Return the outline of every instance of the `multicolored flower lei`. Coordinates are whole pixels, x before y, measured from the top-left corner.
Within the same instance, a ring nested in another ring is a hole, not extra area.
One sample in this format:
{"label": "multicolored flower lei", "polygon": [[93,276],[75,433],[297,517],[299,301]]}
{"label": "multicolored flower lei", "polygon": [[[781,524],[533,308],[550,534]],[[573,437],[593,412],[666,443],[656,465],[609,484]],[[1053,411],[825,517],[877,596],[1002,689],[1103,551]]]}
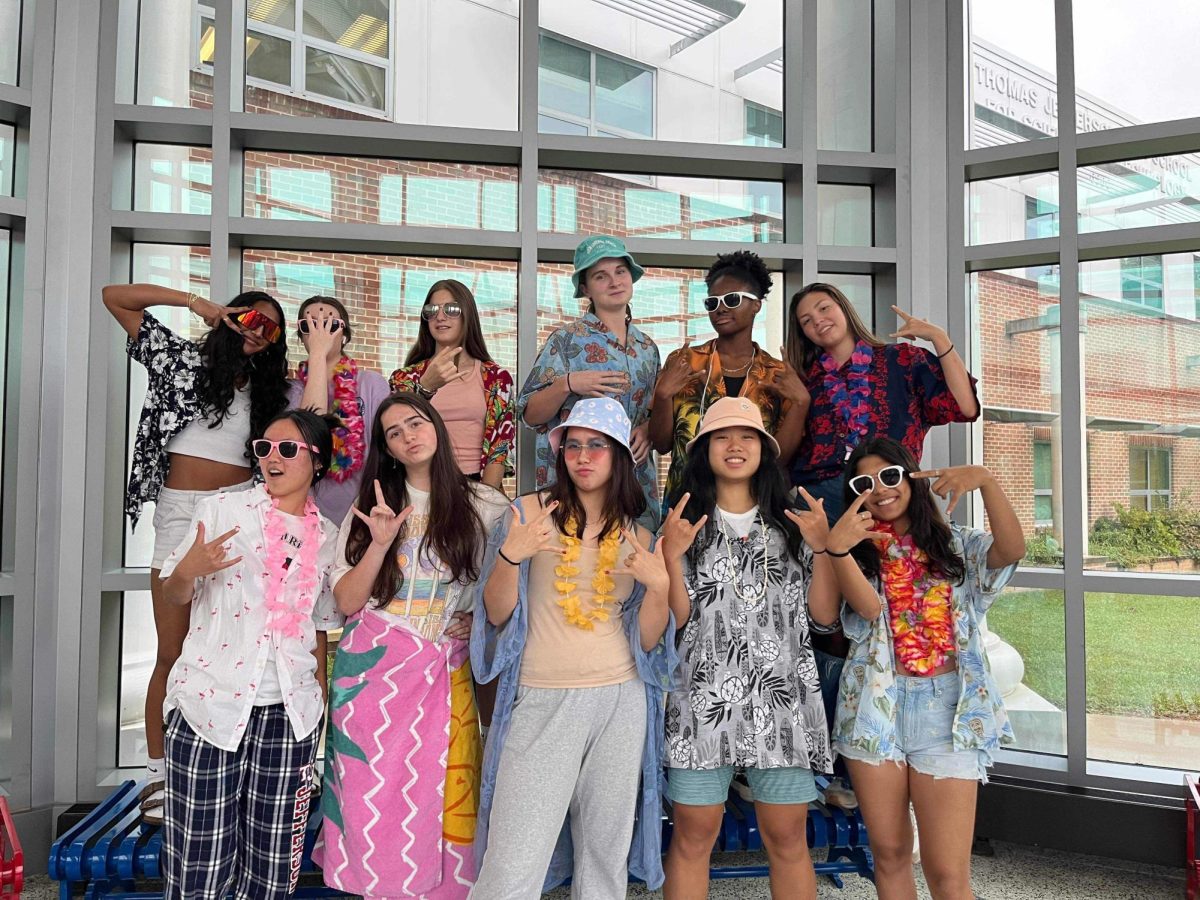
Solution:
{"label": "multicolored flower lei", "polygon": [[[365,458],[365,426],[359,407],[357,389],[357,366],[353,359],[343,355],[332,371],[333,399],[331,413],[340,419],[342,425],[333,429],[333,452],[327,476],[340,483],[351,477],[361,466]],[[302,385],[306,383],[308,371],[308,362],[301,362],[298,371],[298,379]]]}
{"label": "multicolored flower lei", "polygon": [[864,341],[858,341],[851,355],[847,372],[844,378],[840,373],[837,361],[827,352],[822,354],[819,363],[824,372],[823,387],[846,426],[846,454],[847,458],[854,447],[867,438],[869,432],[870,410],[869,402],[871,391],[870,372],[874,354],[874,346]]}
{"label": "multicolored flower lei", "polygon": [[911,535],[897,535],[891,523],[877,522],[874,529],[889,536],[880,540],[881,564],[881,579],[886,597],[896,657],[905,672],[912,675],[927,675],[946,663],[955,651],[950,582],[931,574],[927,555],[914,544]]}
{"label": "multicolored flower lei", "polygon": [[265,597],[268,614],[268,629],[282,636],[299,639],[302,635],[301,625],[311,615],[315,602],[319,582],[317,560],[321,539],[320,513],[310,494],[306,500],[304,511],[304,531],[298,559],[292,563],[299,566],[295,603],[289,603],[284,594],[284,581],[289,570],[287,562],[290,545],[286,541],[286,516],[279,511],[277,502],[272,498],[272,508],[264,515],[264,535],[267,544]]}
{"label": "multicolored flower lei", "polygon": [[578,524],[573,517],[566,521],[560,541],[566,549],[555,569],[556,578],[555,587],[561,597],[556,601],[563,610],[567,622],[584,630],[594,630],[594,621],[608,622],[611,612],[605,607],[616,600],[614,592],[616,585],[609,573],[619,560],[620,530],[614,526],[599,542],[599,552],[592,582],[594,592],[592,608],[584,611],[579,599],[575,579],[580,575],[580,569],[574,563],[580,559],[582,542],[578,535]]}

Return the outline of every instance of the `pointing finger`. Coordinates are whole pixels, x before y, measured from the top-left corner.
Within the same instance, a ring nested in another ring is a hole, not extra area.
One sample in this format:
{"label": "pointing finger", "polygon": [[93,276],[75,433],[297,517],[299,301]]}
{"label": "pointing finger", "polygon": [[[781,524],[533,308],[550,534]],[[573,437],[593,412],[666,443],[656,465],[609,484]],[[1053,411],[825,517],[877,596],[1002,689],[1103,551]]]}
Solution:
{"label": "pointing finger", "polygon": [[377,506],[385,506],[386,502],[379,479],[374,479],[374,487]]}
{"label": "pointing finger", "polygon": [[635,534],[627,528],[622,527],[621,531],[628,543],[640,550],[644,550],[646,549]]}
{"label": "pointing finger", "polygon": [[692,532],[693,536],[698,533],[700,529],[704,527],[709,518],[707,514],[704,514],[692,528]]}
{"label": "pointing finger", "polygon": [[203,521],[197,521],[197,533],[195,543],[202,544],[205,542],[205,529]]}
{"label": "pointing finger", "polygon": [[923,479],[938,478],[942,475],[942,471],[937,469],[932,470],[923,470],[910,473],[910,478],[919,478]]}
{"label": "pointing finger", "polygon": [[228,568],[242,561],[243,557],[239,556],[231,560],[224,561],[222,564],[218,565],[215,571],[220,571]]}
{"label": "pointing finger", "polygon": [[397,526],[398,525],[402,524],[410,515],[413,511],[413,505],[410,505],[406,507],[395,517]]}

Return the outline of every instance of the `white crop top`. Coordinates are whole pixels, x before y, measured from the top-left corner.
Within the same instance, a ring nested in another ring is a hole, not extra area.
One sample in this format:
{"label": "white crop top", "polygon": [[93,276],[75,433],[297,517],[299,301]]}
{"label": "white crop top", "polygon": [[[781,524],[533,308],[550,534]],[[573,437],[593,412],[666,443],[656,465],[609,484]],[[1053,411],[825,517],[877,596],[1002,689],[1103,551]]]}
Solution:
{"label": "white crop top", "polygon": [[167,443],[166,452],[191,456],[227,464],[248,467],[250,463],[246,456],[246,443],[250,437],[250,389],[236,390],[233,401],[226,415],[216,428],[209,428],[210,420],[203,417],[195,419]]}

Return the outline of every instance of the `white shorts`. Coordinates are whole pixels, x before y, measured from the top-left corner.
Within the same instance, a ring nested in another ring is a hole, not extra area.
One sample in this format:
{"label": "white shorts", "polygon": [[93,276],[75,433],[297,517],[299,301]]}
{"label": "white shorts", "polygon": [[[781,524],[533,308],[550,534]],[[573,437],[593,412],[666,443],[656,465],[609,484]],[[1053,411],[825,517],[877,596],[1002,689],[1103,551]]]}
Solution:
{"label": "white shorts", "polygon": [[199,500],[222,492],[235,492],[249,489],[254,485],[253,479],[217,490],[195,491],[161,488],[157,499],[153,522],[155,533],[153,551],[150,568],[161,569],[167,558],[186,539],[189,525]]}

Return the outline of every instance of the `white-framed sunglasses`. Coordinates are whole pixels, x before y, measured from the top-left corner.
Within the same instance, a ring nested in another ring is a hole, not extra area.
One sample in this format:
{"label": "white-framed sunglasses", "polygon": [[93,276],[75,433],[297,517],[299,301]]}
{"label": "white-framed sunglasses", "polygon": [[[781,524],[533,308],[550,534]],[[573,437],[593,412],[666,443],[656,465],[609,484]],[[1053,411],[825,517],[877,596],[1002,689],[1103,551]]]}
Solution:
{"label": "white-framed sunglasses", "polygon": [[721,304],[727,309],[732,310],[738,308],[744,301],[749,302],[761,299],[756,294],[743,291],[736,291],[717,296],[708,296],[704,298],[703,303],[707,312],[711,313],[716,311]]}
{"label": "white-framed sunglasses", "polygon": [[875,487],[877,478],[879,484],[885,487],[892,488],[897,487],[902,481],[906,471],[904,466],[898,464],[885,467],[877,472],[875,476],[864,474],[857,475],[850,479],[849,486],[854,495],[860,495],[871,492]]}

